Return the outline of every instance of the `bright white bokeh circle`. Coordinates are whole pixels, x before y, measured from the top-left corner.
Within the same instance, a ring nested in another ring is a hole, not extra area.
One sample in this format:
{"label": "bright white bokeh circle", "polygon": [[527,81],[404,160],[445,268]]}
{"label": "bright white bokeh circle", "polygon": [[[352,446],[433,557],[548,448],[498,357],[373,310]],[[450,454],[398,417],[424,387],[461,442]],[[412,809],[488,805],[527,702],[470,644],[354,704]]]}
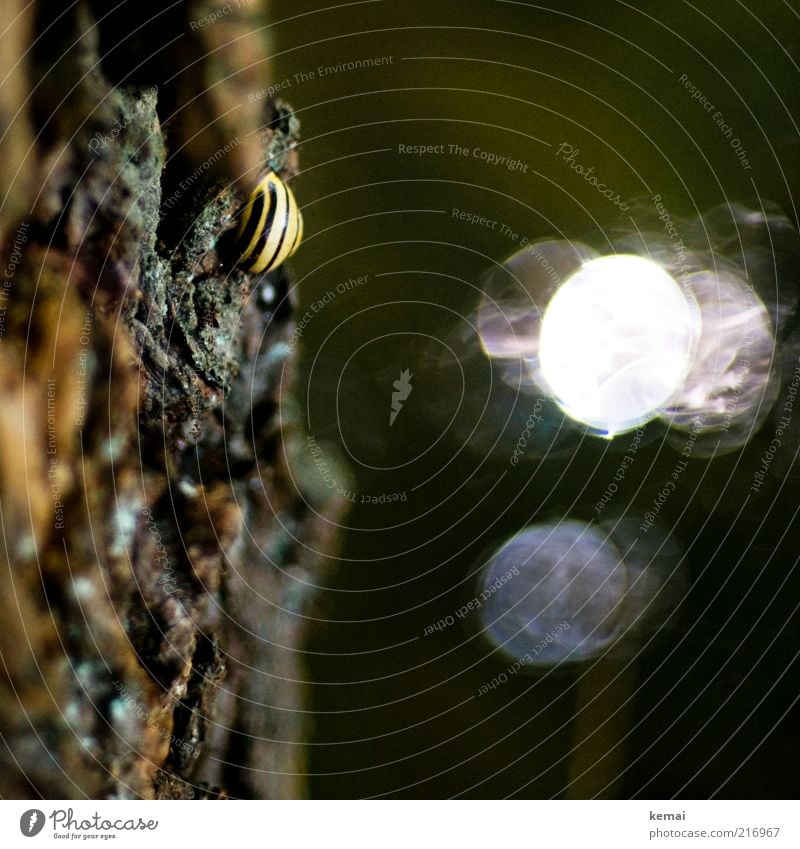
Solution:
{"label": "bright white bokeh circle", "polygon": [[694,346],[699,329],[697,312],[673,277],[657,263],[636,255],[618,254],[586,261],[557,291],[546,308],[542,323],[538,357],[543,377],[562,409],[572,418],[609,435],[625,431],[653,418],[681,386],[691,366]]}

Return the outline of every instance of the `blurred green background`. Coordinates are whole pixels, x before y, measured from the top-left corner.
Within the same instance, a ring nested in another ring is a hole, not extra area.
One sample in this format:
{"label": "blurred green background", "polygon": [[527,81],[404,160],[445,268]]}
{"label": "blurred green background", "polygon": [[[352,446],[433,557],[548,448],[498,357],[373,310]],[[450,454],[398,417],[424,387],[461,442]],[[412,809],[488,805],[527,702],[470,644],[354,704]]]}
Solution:
{"label": "blurred green background", "polygon": [[[576,674],[514,679],[497,691],[476,699],[477,688],[505,667],[469,642],[457,626],[423,637],[426,626],[456,609],[481,552],[537,518],[587,514],[618,465],[603,443],[513,471],[491,437],[511,415],[528,416],[531,399],[495,397],[477,432],[470,405],[485,397],[490,376],[468,331],[482,274],[518,248],[521,237],[583,239],[602,251],[612,234],[634,223],[556,155],[563,142],[580,151],[576,159],[631,205],[659,193],[672,214],[690,217],[718,203],[776,201],[793,221],[798,175],[798,6],[779,2],[625,3],[609,2],[360,2],[321,10],[310,2],[272,2],[272,77],[302,123],[301,172],[295,186],[306,222],[306,240],[292,263],[298,286],[298,318],[311,311],[302,335],[301,401],[308,429],[353,505],[344,522],[344,549],[324,591],[308,654],[314,713],[309,765],[313,796],[633,796],[796,796],[796,658],[799,639],[793,495],[785,491],[759,513],[737,514],[749,474],[731,479],[737,458],[692,465],[690,492],[667,517],[688,550],[693,582],[683,639],[624,675],[606,666]],[[392,384],[408,368],[414,387],[392,427],[389,423]],[[674,459],[655,448],[637,480],[658,482]],[[745,149],[751,169],[745,170],[712,114],[719,111]],[[454,208],[505,224],[518,237],[454,217]],[[471,154],[477,149],[522,163],[515,171]],[[445,150],[421,156],[401,152],[400,145],[443,145]],[[715,107],[710,113],[679,80],[684,74]],[[381,62],[357,70],[337,65],[371,58]],[[402,492],[403,501],[361,503]],[[337,285],[365,276],[367,280],[338,293]]]}

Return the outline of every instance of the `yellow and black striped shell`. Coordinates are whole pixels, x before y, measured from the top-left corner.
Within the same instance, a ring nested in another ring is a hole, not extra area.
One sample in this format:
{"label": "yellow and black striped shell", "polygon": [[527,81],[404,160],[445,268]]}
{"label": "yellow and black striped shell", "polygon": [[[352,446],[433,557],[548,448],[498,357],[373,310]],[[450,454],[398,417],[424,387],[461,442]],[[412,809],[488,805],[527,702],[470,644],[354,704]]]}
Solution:
{"label": "yellow and black striped shell", "polygon": [[304,233],[302,217],[292,190],[273,172],[269,172],[260,181],[252,192],[242,213],[236,243],[240,252],[238,263],[246,272],[262,272],[274,269],[295,253]]}

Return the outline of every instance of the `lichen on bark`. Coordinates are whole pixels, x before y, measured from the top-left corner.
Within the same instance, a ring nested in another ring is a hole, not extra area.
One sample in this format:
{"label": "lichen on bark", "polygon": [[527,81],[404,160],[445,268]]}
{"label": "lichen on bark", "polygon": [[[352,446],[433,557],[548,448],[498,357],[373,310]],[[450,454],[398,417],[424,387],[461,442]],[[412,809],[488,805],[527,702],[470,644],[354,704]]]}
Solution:
{"label": "lichen on bark", "polygon": [[[300,420],[289,398],[295,369],[289,271],[284,267],[262,277],[244,275],[233,263],[230,235],[245,195],[215,165],[238,148],[235,137],[209,167],[172,153],[160,119],[162,93],[157,86],[109,81],[104,73],[89,5],[82,3],[56,40],[74,44],[45,77],[37,110],[53,110],[26,178],[37,187],[37,202],[27,217],[2,219],[3,257],[8,262],[20,224],[27,235],[8,294],[0,348],[0,433],[12,450],[0,470],[3,552],[0,706],[6,747],[0,755],[0,792],[4,797],[115,798],[295,797],[303,795],[303,743],[306,730],[302,664],[303,616],[323,565],[309,550],[334,552],[336,507],[312,511],[287,470],[286,455],[302,459]],[[288,178],[296,173],[298,123],[286,104],[271,104],[271,119],[259,134],[261,157]],[[72,86],[64,104],[54,99],[55,74]],[[25,28],[13,50],[25,52]]]}

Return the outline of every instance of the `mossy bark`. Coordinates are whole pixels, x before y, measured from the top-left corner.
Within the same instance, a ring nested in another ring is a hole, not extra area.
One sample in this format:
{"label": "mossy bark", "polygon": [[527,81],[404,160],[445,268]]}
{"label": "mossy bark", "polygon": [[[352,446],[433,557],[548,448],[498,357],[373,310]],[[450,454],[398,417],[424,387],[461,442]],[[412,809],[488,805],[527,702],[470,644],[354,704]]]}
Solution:
{"label": "mossy bark", "polygon": [[[0,751],[0,794],[5,798],[199,798],[203,797],[290,798],[305,794],[303,744],[307,729],[302,655],[304,615],[312,603],[321,553],[337,544],[324,504],[312,511],[289,475],[286,457],[302,457],[301,423],[290,399],[295,360],[289,273],[284,267],[261,279],[242,274],[231,261],[230,232],[244,196],[217,164],[243,143],[232,135],[213,161],[166,151],[161,90],[154,85],[108,79],[99,55],[97,30],[87,5],[79,4],[58,33],[45,29],[46,15],[29,12],[2,45],[18,58],[39,34],[61,59],[42,72],[42,51],[0,101],[18,178],[4,183],[7,199],[0,218],[7,286],[3,288],[0,335],[0,433],[6,446],[0,472],[2,547],[0,710],[4,746]],[[260,156],[290,178],[296,171],[297,124],[287,107],[273,104],[270,124],[258,134]],[[12,121],[11,110],[29,96],[32,107]],[[34,127],[34,147],[19,153]]]}

